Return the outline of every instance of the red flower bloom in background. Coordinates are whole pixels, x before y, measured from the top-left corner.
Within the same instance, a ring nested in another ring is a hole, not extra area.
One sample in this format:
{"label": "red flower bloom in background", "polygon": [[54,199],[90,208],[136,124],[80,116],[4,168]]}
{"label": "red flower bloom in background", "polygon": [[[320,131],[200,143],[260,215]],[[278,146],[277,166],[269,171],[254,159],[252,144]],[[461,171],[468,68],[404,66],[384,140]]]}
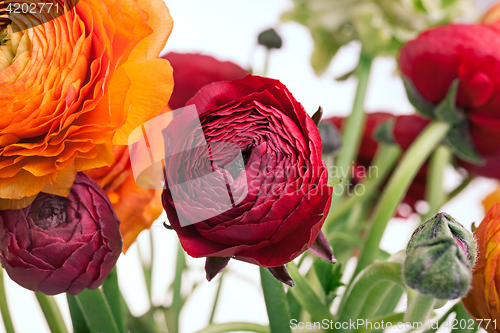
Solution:
{"label": "red flower bloom in background", "polygon": [[[319,233],[329,210],[332,188],[327,186],[328,173],[321,157],[322,144],[317,127],[301,105],[279,81],[249,75],[243,79],[227,82],[213,83],[200,90],[187,104],[195,104],[204,134],[200,135],[193,126],[193,120],[186,111],[175,118],[164,131],[166,146],[178,154],[168,160],[166,169],[169,186],[163,193],[163,204],[170,222],[179,237],[184,250],[193,257],[207,257],[207,278],[211,279],[224,268],[230,258],[236,259],[267,267],[278,267],[271,270],[275,276],[283,276],[283,265],[292,260],[308,249],[328,260],[334,260],[324,236]],[[219,204],[230,188],[235,202],[238,195],[246,189],[247,193],[233,208],[200,222],[196,218],[197,211],[203,213]],[[208,160],[209,172],[213,172],[227,181],[220,184],[200,184],[188,190],[179,186],[172,186],[203,175],[205,171],[198,161]],[[243,159],[240,166],[245,172],[240,171],[231,164],[238,146],[242,153]],[[210,153],[204,156],[201,149],[192,149],[205,140],[211,146]],[[182,226],[181,220],[190,220],[190,225]],[[291,283],[288,277],[280,278],[284,282]],[[176,201],[175,197],[183,198],[183,202]]]}
{"label": "red flower bloom in background", "polygon": [[179,53],[172,52],[161,57],[169,61],[174,70],[174,90],[169,101],[170,108],[174,110],[185,106],[187,101],[193,97],[202,87],[213,82],[222,81],[229,81],[241,78],[250,73],[232,62],[222,62],[212,57],[199,54]]}
{"label": "red flower bloom in background", "polygon": [[119,229],[119,223],[107,196],[99,185],[82,173],[78,173],[68,197],[57,196],[52,194],[40,193],[28,207],[16,210],[0,210],[0,260],[3,267],[13,281],[28,289],[50,295],[66,292],[72,295],[76,295],[86,288],[94,289],[99,287],[115,265],[122,248],[122,241]]}
{"label": "red flower bloom in background", "polygon": [[[381,124],[388,121],[394,121],[393,136],[397,144],[405,151],[423,129],[427,125],[428,121],[416,115],[408,116],[396,116],[390,113],[378,112],[367,114],[367,118],[357,159],[354,165],[354,176],[353,181],[356,183],[362,180],[358,175],[366,175],[377,151],[379,143],[374,138],[375,133]],[[421,200],[425,200],[425,194],[427,174],[427,162],[419,171],[408,190],[403,202],[411,207],[413,211],[416,211],[416,203]],[[345,117],[332,117],[322,120],[328,122],[340,129],[341,129]],[[397,214],[404,214],[403,217],[407,217],[401,209]]]}
{"label": "red flower bloom in background", "polygon": [[500,88],[500,33],[495,29],[486,25],[449,25],[436,28],[423,33],[416,39],[407,43],[402,49],[400,55],[400,67],[404,78],[411,83],[421,96],[424,102],[431,106],[439,104],[446,96],[454,80],[459,79],[459,85],[456,100],[456,106],[463,110],[466,117],[466,124],[473,144],[482,158],[486,161],[486,165],[475,165],[459,159],[458,164],[466,169],[473,175],[492,177],[500,179]]}

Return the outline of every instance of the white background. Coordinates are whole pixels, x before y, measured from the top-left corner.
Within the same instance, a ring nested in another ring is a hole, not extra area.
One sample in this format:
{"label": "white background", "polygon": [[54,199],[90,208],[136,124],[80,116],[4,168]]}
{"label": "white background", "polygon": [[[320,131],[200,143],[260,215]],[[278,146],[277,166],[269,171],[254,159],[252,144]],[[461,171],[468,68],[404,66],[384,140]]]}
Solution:
{"label": "white background", "polygon": [[[321,78],[315,75],[309,63],[313,45],[309,32],[305,27],[293,22],[280,23],[279,18],[283,12],[292,7],[291,0],[210,0],[166,0],[174,20],[174,30],[164,52],[196,52],[214,56],[221,60],[230,60],[245,68],[253,68],[254,73],[259,74],[263,69],[264,50],[257,46],[256,39],[259,32],[270,27],[276,27],[283,39],[283,48],[272,53],[268,75],[283,82],[311,115],[321,104],[327,115],[348,115],[353,101],[356,83],[354,78],[341,83],[334,81],[333,77],[346,73],[356,65],[360,47],[354,42],[341,50],[325,74]],[[232,261],[224,282],[214,322],[246,321],[267,325],[266,312],[259,280],[258,266]],[[414,110],[407,101],[401,81],[396,75],[396,62],[389,58],[380,58],[375,60],[370,80],[366,103],[367,112],[387,111],[399,114],[411,114]],[[188,258],[188,265],[194,269],[182,279],[185,286],[195,282],[201,283],[186,304],[181,315],[181,333],[190,333],[206,327],[210,313],[218,278],[210,283],[206,282],[203,269],[204,259]],[[158,260],[155,264],[153,287],[155,304],[168,303],[172,297],[165,289],[173,279],[177,242],[175,232],[166,230],[160,225],[166,219],[163,215],[152,228]],[[11,312],[17,332],[49,332],[33,293],[14,284],[5,274],[7,293]],[[138,260],[137,243],[119,260],[118,267],[121,286],[130,309],[136,316],[145,313],[149,306],[144,282]],[[469,228],[472,222],[479,223],[485,215],[480,202],[484,196],[496,187],[496,180],[476,179],[464,192],[442,208]],[[392,219],[381,246],[392,254],[404,248],[410,234],[418,220],[417,215],[407,220]],[[450,189],[458,183],[458,177],[454,169],[448,168],[444,185]],[[65,296],[59,294],[56,298],[60,305],[67,324],[71,327]],[[140,239],[147,249],[148,235],[144,232]],[[482,1],[478,6],[482,11],[491,1]],[[0,332],[4,332],[4,327],[0,324]]]}

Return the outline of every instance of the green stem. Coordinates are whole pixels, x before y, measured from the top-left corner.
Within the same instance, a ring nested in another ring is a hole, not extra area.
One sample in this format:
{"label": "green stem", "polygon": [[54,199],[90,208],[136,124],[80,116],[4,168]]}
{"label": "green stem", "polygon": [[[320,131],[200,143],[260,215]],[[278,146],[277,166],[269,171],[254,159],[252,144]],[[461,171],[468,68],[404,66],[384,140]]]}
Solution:
{"label": "green stem", "polygon": [[268,73],[269,66],[270,60],[270,55],[272,50],[268,48],[266,48],[265,54],[264,65],[263,74],[262,76],[266,77]]}
{"label": "green stem", "polygon": [[35,292],[36,297],[45,317],[51,332],[54,333],[67,333],[68,331],[56,302],[52,296],[48,296],[42,293]]}
{"label": "green stem", "polygon": [[198,333],[219,333],[228,332],[243,331],[259,333],[270,333],[269,328],[265,326],[256,324],[243,322],[234,322],[230,323],[218,324],[213,324],[197,332]]}
{"label": "green stem", "polygon": [[446,194],[443,188],[443,183],[444,169],[448,164],[451,158],[451,151],[446,147],[441,144],[436,150],[431,157],[429,163],[429,170],[426,187],[426,192],[425,196],[426,200],[429,204],[429,211],[424,215],[423,219],[424,221],[438,212],[441,205],[445,202]]}
{"label": "green stem", "polygon": [[379,244],[388,222],[394,215],[406,192],[417,173],[429,155],[442,140],[450,128],[449,124],[435,120],[431,122],[413,143],[406,152],[389,180],[388,185],[386,186],[381,198],[377,204],[367,239],[358,261],[354,276],[358,273],[375,259],[378,253]]}
{"label": "green stem", "polygon": [[226,270],[223,270],[220,274],[219,282],[216,293],[213,306],[212,309],[211,315],[209,320],[209,324],[212,324],[213,322],[213,321],[217,307],[218,302],[223,281],[223,280]]}
{"label": "green stem", "polygon": [[149,272],[149,284],[148,289],[150,301],[151,305],[153,305],[153,300],[152,283],[153,271],[155,256],[155,251],[153,234],[151,229],[148,230],[149,236],[150,253]]}
{"label": "green stem", "polygon": [[[141,250],[141,246],[140,242],[138,242],[137,247],[138,254],[141,265],[143,269],[143,272],[149,300],[152,307],[152,290],[151,286],[152,276],[152,263],[153,259],[152,244],[150,244],[151,251],[150,254],[150,262],[148,263],[144,260],[143,255],[143,250]],[[152,237],[151,235],[150,241],[152,241]]]}
{"label": "green stem", "polygon": [[5,291],[4,278],[3,276],[4,272],[2,267],[0,267],[0,310],[5,328],[6,332],[9,333],[13,333],[15,332],[13,324],[11,318],[8,304]]}
{"label": "green stem", "polygon": [[376,262],[365,268],[355,279],[343,298],[341,306],[340,317],[339,322],[347,322],[350,320],[359,318],[364,305],[366,302],[371,290],[378,284],[381,282],[391,281],[405,288],[401,275],[402,264],[399,262]]}
{"label": "green stem", "polygon": [[392,169],[397,160],[401,154],[401,149],[396,145],[384,144],[380,144],[372,164],[369,169],[369,175],[372,169],[376,171],[376,174],[360,183],[364,189],[363,193],[357,194],[357,192],[345,199],[332,210],[331,210],[326,219],[324,225],[325,230],[330,230],[334,223],[336,221],[354,207],[358,203],[363,203],[375,194],[380,185],[386,178]]}
{"label": "green stem", "polygon": [[405,318],[404,318],[406,322],[415,323],[424,323],[428,319],[436,301],[436,299],[432,296],[425,295],[418,293],[411,301],[405,313]]}
{"label": "green stem", "polygon": [[[358,82],[355,98],[351,114],[345,121],[342,127],[342,146],[337,159],[336,170],[343,174],[340,184],[335,186],[340,186],[344,189],[348,180],[348,176],[351,164],[356,159],[364,128],[366,119],[366,115],[364,111],[364,102],[366,94],[373,57],[367,55],[362,51],[360,56],[357,74]],[[332,197],[331,208],[335,207],[341,197],[339,194]]]}
{"label": "green stem", "polygon": [[172,325],[173,329],[173,333],[179,333],[179,319],[183,304],[181,295],[182,279],[182,274],[186,266],[184,251],[182,247],[179,242],[176,263],[176,268],[174,280],[172,284],[173,296],[172,305],[173,317],[173,321]]}
{"label": "green stem", "polygon": [[105,280],[102,287],[103,292],[109,305],[114,318],[118,326],[120,333],[125,333],[126,331],[122,303],[120,289],[119,289],[117,272],[116,265]]}
{"label": "green stem", "polygon": [[264,298],[268,315],[270,331],[272,333],[291,333],[290,322],[290,316],[285,294],[283,284],[272,275],[266,267],[260,267],[260,272],[262,288],[264,294]]}
{"label": "green stem", "polygon": [[119,333],[117,325],[110,308],[103,294],[100,289],[88,290],[90,289],[86,289],[75,296],[74,296],[81,310],[91,332]]}
{"label": "green stem", "polygon": [[464,179],[460,185],[458,186],[448,194],[445,200],[445,203],[453,199],[454,198],[470,184],[474,178],[473,177],[469,177],[465,179]]}

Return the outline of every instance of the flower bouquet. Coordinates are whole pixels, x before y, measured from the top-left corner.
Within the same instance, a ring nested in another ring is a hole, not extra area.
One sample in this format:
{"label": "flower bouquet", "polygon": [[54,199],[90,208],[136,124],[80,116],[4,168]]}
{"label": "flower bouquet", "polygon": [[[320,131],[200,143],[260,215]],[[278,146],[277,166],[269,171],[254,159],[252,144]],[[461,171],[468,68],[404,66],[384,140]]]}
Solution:
{"label": "flower bouquet", "polygon": [[[236,51],[240,42],[252,47],[252,60],[244,66],[197,53],[163,52],[176,20],[182,32],[184,18],[195,14],[179,4],[153,0],[63,0],[0,0],[0,264],[0,310],[5,332],[40,331],[39,324],[30,323],[31,314],[13,311],[14,283],[33,293],[50,332],[259,332],[462,332],[500,332],[500,299],[498,286],[500,191],[470,195],[470,188],[482,181],[496,186],[500,176],[500,3],[477,14],[470,0],[426,1],[386,0],[382,1],[304,0],[284,1],[274,20],[275,28],[260,30],[247,41],[242,36],[229,47]],[[380,58],[398,65],[392,78],[399,88],[377,87],[388,99],[403,98],[411,109],[407,113],[368,110],[366,101]],[[274,56],[288,57],[287,46],[294,44],[285,27],[298,27],[314,44],[308,65],[315,82],[291,73],[291,66],[279,74]],[[300,101],[302,92],[294,87],[300,81],[353,86],[354,100],[344,117],[328,107],[344,96],[327,94],[318,101],[311,86],[304,89],[314,97],[314,107]],[[249,290],[259,298],[255,304],[238,296],[226,309],[246,305],[253,310],[241,321],[220,317],[223,293],[242,294]],[[460,198],[468,204],[484,202],[484,219],[480,224],[451,212]],[[334,80],[330,68],[350,48],[358,57],[353,66],[343,66]],[[140,275],[145,287],[125,285],[132,274]],[[387,236],[406,245],[387,251]],[[199,292],[202,299],[194,315],[191,305]],[[135,304],[144,295],[147,306],[138,312]],[[409,232],[393,231],[396,220]],[[246,30],[237,26],[230,28],[244,37]],[[227,30],[230,26],[224,20],[215,23]],[[260,309],[265,318],[253,319]],[[165,280],[159,271],[170,270]],[[248,18],[257,20],[249,8]],[[243,282],[236,289],[231,281]]]}

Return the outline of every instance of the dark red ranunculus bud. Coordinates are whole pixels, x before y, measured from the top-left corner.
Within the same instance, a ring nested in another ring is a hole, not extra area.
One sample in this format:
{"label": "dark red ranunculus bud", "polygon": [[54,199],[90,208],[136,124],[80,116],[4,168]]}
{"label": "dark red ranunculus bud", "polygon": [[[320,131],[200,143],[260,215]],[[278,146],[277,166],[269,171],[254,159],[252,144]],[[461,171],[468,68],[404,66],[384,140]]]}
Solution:
{"label": "dark red ranunculus bud", "polygon": [[99,185],[82,173],[78,173],[68,198],[40,192],[31,205],[23,209],[0,211],[0,261],[11,279],[25,288],[50,295],[66,292],[72,295],[78,294],[86,288],[93,289],[98,288],[115,265],[122,249],[122,241],[119,229],[119,223],[107,196]]}
{"label": "dark red ranunculus bud", "polygon": [[223,62],[209,56],[199,54],[179,53],[172,52],[161,57],[169,61],[173,69],[174,85],[174,89],[169,102],[170,108],[174,110],[183,107],[189,99],[193,97],[199,89],[210,83],[220,81],[229,81],[241,78],[247,75],[248,71],[231,62]]}
{"label": "dark red ranunculus bud", "polygon": [[423,33],[415,39],[409,42],[402,48],[399,61],[403,78],[413,86],[422,105],[426,105],[430,109],[443,101],[453,83],[457,80],[459,84],[456,96],[456,105],[461,111],[465,117],[461,124],[465,130],[463,135],[468,143],[473,146],[485,164],[473,164],[458,159],[458,164],[466,169],[473,175],[492,177],[500,179],[500,147],[499,143],[500,136],[500,32],[488,25],[477,24],[475,25],[449,25],[436,28]]}
{"label": "dark red ranunculus bud", "polygon": [[[327,186],[328,174],[325,164],[321,157],[322,145],[318,129],[301,104],[297,102],[285,86],[276,80],[250,75],[231,82],[218,82],[205,86],[187,103],[183,113],[176,117],[164,131],[165,145],[169,150],[170,157],[166,159],[166,172],[168,187],[163,193],[163,204],[172,227],[177,233],[184,250],[193,257],[208,257],[206,268],[208,280],[212,278],[225,267],[230,258],[236,259],[271,268],[271,272],[282,281],[292,284],[283,266],[308,249],[325,259],[333,261],[331,250],[320,231],[329,210],[332,192],[332,188]],[[194,113],[188,111],[195,107]]]}

